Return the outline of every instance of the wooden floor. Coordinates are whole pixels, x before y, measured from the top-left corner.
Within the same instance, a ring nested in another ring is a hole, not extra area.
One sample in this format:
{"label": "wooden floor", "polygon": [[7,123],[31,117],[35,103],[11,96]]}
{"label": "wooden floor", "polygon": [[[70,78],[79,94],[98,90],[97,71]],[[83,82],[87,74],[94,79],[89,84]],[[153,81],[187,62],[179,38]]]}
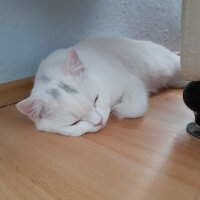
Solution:
{"label": "wooden floor", "polygon": [[182,101],[182,90],[172,90],[163,92],[158,95],[151,97],[149,110],[145,117],[140,119],[132,119],[120,120],[112,117],[105,128],[100,132],[93,134],[89,134],[79,137],[68,137],[36,131],[32,123],[17,111],[14,105],[6,107],[0,109],[0,200],[55,200],[152,200],[200,200],[200,140],[186,133],[185,128],[186,124],[193,119],[193,115],[184,105]]}

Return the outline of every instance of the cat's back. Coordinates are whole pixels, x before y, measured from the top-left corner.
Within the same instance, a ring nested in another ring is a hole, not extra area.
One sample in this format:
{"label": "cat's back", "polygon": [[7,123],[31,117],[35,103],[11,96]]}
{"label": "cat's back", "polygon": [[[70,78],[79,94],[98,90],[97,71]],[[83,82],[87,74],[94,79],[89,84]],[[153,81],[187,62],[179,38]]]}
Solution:
{"label": "cat's back", "polygon": [[[127,38],[121,37],[106,37],[104,38],[95,38],[87,40],[82,41],[72,46],[78,54],[85,66],[89,70],[93,70],[96,72],[106,71],[110,74],[116,72],[116,73],[123,72],[127,70],[133,74],[142,78],[142,79],[146,79],[147,74],[152,74],[157,75],[157,73],[162,73],[162,72],[166,74],[164,70],[168,70],[170,66],[173,67],[174,62],[179,62],[179,58],[166,48],[162,46],[149,41],[135,40]],[[38,73],[46,73],[58,76],[62,72],[57,69],[61,66],[64,60],[67,56],[69,49],[61,49],[52,53],[40,64],[39,68]],[[166,67],[166,63],[169,65]]]}
{"label": "cat's back", "polygon": [[130,71],[139,75],[140,75],[142,71],[150,72],[155,73],[166,69],[166,65],[173,67],[174,63],[179,62],[179,57],[165,47],[150,41],[136,40],[131,39],[122,37],[108,37],[106,38],[96,38],[80,42],[75,47],[80,53],[84,55],[83,57],[87,57],[87,59],[90,59],[90,56],[96,56],[97,59],[103,59],[108,62],[121,63],[123,67],[127,68]]}
{"label": "cat's back", "polygon": [[177,56],[169,50],[163,46],[152,42],[151,41],[137,40],[127,38],[123,37],[106,37],[104,38],[96,38],[83,41],[80,42],[74,46],[80,53],[81,54],[95,55],[95,53],[97,57],[106,58],[113,58],[127,63],[129,62],[137,64],[146,63],[150,61],[155,62],[159,62],[164,59],[170,59],[173,61],[177,59]]}
{"label": "cat's back", "polygon": [[[165,47],[155,43],[148,41],[136,40],[120,37],[111,37],[109,38],[98,38],[85,41],[78,43],[75,47],[79,51],[85,53],[84,58],[91,55],[95,58],[96,63],[103,62],[98,67],[102,69],[112,76],[120,77],[127,77],[131,74],[136,77],[143,81],[149,91],[156,91],[161,85],[166,86],[168,81],[173,75],[176,71],[180,71],[180,57],[176,55]],[[86,61],[92,59],[88,57]]]}
{"label": "cat's back", "polygon": [[80,42],[73,46],[77,49],[83,49],[87,50],[91,49],[101,51],[101,50],[110,54],[112,54],[121,53],[122,55],[126,53],[127,54],[129,54],[129,51],[132,55],[133,51],[136,53],[146,53],[146,52],[150,53],[149,50],[151,51],[151,52],[159,49],[161,52],[161,53],[165,52],[169,53],[169,50],[166,48],[158,44],[151,42],[152,41],[136,40],[132,39],[123,37],[104,37],[100,38],[94,38],[86,40],[84,40]]}

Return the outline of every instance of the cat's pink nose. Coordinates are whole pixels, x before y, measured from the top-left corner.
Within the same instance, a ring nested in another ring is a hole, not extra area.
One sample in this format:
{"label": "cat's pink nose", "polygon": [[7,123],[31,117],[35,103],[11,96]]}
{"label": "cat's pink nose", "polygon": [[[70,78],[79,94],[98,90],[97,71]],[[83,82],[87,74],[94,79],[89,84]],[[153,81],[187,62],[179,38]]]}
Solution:
{"label": "cat's pink nose", "polygon": [[103,121],[102,118],[98,123],[93,126],[98,126],[102,125]]}

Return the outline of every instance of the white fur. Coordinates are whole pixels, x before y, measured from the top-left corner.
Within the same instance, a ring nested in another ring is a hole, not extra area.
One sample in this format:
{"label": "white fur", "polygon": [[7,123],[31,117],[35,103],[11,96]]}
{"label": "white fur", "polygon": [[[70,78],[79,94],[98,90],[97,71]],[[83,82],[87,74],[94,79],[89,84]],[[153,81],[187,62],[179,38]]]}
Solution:
{"label": "white fur", "polygon": [[[22,111],[19,107],[28,100],[38,99],[46,102],[46,106],[42,108],[40,119],[35,118],[36,127],[40,130],[51,132],[56,132],[64,135],[77,136],[81,135],[87,132],[95,132],[104,127],[109,117],[110,111],[119,118],[135,118],[143,116],[147,109],[148,105],[148,97],[150,93],[155,92],[164,87],[183,87],[185,82],[181,80],[180,71],[180,61],[179,57],[164,47],[147,41],[140,41],[123,38],[99,38],[81,42],[72,47],[77,54],[80,60],[76,61],[69,61],[70,49],[64,49],[58,50],[49,55],[40,65],[36,75],[34,87],[29,98],[18,104],[18,109]],[[76,94],[66,93],[56,86],[61,81],[71,86],[79,92]],[[79,72],[73,75],[68,74],[69,69],[65,71],[65,65],[70,65],[69,62],[73,65],[78,65],[72,69]],[[58,99],[53,98],[47,91],[56,87],[60,94]],[[52,80],[45,84],[41,79],[42,74],[48,77]],[[73,126],[69,124],[81,119],[82,121]],[[94,107],[94,100],[98,94],[99,97]],[[94,126],[99,123],[102,118],[103,120],[102,125]],[[83,65],[85,72],[78,69]],[[76,57],[74,51],[72,56]]]}

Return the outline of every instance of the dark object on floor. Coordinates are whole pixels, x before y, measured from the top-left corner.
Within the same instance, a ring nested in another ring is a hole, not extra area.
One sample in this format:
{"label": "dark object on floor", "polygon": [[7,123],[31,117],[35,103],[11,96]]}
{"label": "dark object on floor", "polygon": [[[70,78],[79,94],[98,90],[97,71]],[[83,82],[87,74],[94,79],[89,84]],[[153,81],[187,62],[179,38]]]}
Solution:
{"label": "dark object on floor", "polygon": [[185,88],[183,92],[183,99],[188,108],[189,108],[194,112],[195,118],[195,122],[192,122],[187,125],[187,131],[196,137],[200,138],[200,81],[192,81],[194,82],[190,82]]}

